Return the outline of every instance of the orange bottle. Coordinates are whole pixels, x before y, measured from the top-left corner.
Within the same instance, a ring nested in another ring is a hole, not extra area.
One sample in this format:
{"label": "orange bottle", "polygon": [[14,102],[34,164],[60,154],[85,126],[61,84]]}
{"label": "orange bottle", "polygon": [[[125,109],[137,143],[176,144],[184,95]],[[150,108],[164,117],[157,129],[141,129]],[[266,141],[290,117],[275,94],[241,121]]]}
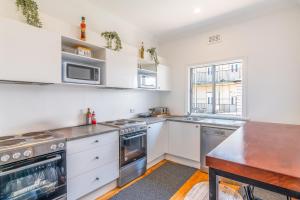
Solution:
{"label": "orange bottle", "polygon": [[86,40],[86,26],[85,17],[82,17],[82,20],[80,25],[81,33],[80,39],[84,41]]}

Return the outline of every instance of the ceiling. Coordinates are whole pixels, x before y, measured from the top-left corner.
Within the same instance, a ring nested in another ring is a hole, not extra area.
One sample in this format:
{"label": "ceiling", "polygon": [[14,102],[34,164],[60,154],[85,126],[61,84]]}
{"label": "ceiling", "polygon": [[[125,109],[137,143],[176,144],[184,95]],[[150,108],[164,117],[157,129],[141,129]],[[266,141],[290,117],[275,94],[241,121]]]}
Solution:
{"label": "ceiling", "polygon": [[237,13],[243,14],[243,10],[247,10],[248,13],[251,8],[253,12],[260,7],[265,8],[272,6],[276,3],[290,1],[288,0],[214,0],[89,0],[94,4],[101,7],[144,30],[158,37],[174,32],[177,32],[190,26],[202,24],[205,24],[213,19],[223,18],[224,16],[239,12]]}

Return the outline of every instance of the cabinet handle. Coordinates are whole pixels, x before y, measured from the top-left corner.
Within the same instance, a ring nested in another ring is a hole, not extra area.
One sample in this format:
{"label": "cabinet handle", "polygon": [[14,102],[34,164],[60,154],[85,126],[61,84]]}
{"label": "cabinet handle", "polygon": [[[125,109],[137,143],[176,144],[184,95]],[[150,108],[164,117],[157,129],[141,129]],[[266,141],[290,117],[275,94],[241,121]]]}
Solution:
{"label": "cabinet handle", "polygon": [[95,159],[98,160],[99,160],[99,156],[96,156]]}
{"label": "cabinet handle", "polygon": [[98,181],[101,179],[98,177],[97,176],[95,180]]}
{"label": "cabinet handle", "polygon": [[149,130],[151,127],[148,127]]}
{"label": "cabinet handle", "polygon": [[194,126],[197,128],[199,128],[199,125]]}
{"label": "cabinet handle", "polygon": [[95,143],[98,143],[99,141],[100,140],[95,140]]}

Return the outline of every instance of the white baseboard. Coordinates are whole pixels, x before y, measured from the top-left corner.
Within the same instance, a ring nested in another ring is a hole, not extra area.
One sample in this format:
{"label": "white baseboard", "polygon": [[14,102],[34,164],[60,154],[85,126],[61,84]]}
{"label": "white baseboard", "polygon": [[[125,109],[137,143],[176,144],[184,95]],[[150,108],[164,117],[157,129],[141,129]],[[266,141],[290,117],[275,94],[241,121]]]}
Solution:
{"label": "white baseboard", "polygon": [[165,155],[163,155],[159,157],[149,163],[147,163],[147,169],[148,169],[160,162],[165,159]]}
{"label": "white baseboard", "polygon": [[88,194],[80,198],[79,200],[89,200],[96,199],[100,197],[110,191],[116,188],[117,186],[117,182],[116,180],[112,182]]}
{"label": "white baseboard", "polygon": [[166,154],[165,157],[166,160],[173,161],[173,162],[188,166],[193,167],[199,169],[200,169],[201,165],[200,166],[200,162],[187,159],[176,156],[170,154]]}

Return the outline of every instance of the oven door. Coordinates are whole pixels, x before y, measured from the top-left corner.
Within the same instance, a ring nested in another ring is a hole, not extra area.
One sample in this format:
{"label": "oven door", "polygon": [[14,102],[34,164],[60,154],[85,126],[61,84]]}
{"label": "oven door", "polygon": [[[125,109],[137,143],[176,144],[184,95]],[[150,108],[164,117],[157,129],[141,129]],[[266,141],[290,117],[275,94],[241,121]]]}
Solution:
{"label": "oven door", "polygon": [[147,133],[145,132],[138,132],[136,133],[128,134],[120,136],[120,163],[121,167],[122,167],[141,158],[146,156],[147,137]]}
{"label": "oven door", "polygon": [[0,199],[7,200],[36,200],[57,199],[66,195],[66,189],[65,152],[57,152],[59,153],[50,154],[14,163],[7,164],[0,167]]}
{"label": "oven door", "polygon": [[100,68],[98,67],[85,65],[67,62],[65,62],[63,66],[63,81],[66,82],[72,83],[91,84],[100,84]]}

